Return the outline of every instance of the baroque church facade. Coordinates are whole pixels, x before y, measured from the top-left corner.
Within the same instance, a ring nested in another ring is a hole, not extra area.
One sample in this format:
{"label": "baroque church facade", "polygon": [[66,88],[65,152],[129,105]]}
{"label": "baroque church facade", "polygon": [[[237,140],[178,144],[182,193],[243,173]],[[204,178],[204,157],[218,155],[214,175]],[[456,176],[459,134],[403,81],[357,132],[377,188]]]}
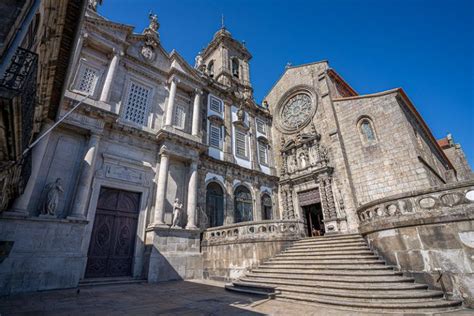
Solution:
{"label": "baroque church facade", "polygon": [[[236,251],[235,244],[258,240],[249,234],[263,234],[266,241],[272,240],[271,232],[280,233],[274,240],[287,241],[309,236],[358,233],[363,216],[359,211],[362,207],[390,197],[471,180],[472,174],[461,149],[446,141],[438,143],[402,88],[361,96],[325,61],[287,68],[260,105],[255,102],[250,77],[250,51],[224,27],[219,29],[191,67],[176,51],[166,52],[160,42],[158,17],[150,13],[150,24],[141,34],[133,33],[133,27],[105,19],[90,5],[84,19],[57,120],[61,122],[34,148],[32,173],[26,190],[1,217],[2,238],[14,240],[22,250],[8,257],[9,267],[2,267],[3,294],[40,289],[73,287],[85,279],[114,276],[129,276],[153,282],[174,279],[213,277],[229,280],[238,277],[248,268],[284,248],[284,243],[268,250]],[[237,265],[242,269],[228,272],[229,267]],[[45,264],[38,265],[39,252]],[[399,206],[401,214],[408,205]],[[52,120],[43,130],[54,125]]]}

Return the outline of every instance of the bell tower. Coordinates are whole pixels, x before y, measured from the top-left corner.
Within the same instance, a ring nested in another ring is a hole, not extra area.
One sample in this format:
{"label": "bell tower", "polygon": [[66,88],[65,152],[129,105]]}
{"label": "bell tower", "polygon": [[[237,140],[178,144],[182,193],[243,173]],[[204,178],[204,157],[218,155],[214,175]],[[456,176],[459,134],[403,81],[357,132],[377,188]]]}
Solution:
{"label": "bell tower", "polygon": [[231,87],[243,93],[252,95],[252,88],[250,82],[249,65],[249,61],[252,57],[250,53],[242,42],[235,40],[227,29],[222,21],[221,27],[214,35],[213,39],[208,45],[200,54],[202,61],[202,70],[211,78],[224,86]]}

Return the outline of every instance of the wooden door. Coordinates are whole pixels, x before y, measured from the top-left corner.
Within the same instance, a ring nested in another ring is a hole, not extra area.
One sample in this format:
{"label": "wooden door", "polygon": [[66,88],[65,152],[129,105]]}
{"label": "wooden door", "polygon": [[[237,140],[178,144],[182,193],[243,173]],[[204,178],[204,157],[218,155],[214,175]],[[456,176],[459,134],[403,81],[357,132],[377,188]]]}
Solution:
{"label": "wooden door", "polygon": [[88,259],[85,278],[131,276],[131,271],[135,245],[140,199],[140,193],[131,192],[107,188],[101,188],[94,223],[88,254]]}

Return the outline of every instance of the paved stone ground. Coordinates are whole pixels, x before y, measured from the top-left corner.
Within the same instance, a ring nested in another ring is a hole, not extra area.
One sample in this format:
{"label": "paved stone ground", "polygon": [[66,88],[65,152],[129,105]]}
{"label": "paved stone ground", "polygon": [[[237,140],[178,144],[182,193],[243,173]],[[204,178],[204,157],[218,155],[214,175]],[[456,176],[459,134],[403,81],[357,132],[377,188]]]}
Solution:
{"label": "paved stone ground", "polygon": [[[367,313],[358,313],[303,304],[274,300],[261,300],[261,298],[238,294],[224,290],[222,283],[205,281],[179,281],[156,284],[135,284],[102,286],[81,288],[79,295],[75,289],[39,292],[0,298],[0,316],[15,315],[125,315],[267,315],[326,315],[330,316],[341,315],[367,315]],[[459,312],[455,315],[473,315],[470,313]]]}

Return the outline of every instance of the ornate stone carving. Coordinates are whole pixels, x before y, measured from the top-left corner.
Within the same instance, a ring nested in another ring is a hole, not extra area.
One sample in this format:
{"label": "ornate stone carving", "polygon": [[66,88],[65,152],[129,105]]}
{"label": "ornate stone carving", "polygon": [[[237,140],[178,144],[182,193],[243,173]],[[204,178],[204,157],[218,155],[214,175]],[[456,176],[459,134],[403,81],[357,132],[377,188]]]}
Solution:
{"label": "ornate stone carving", "polygon": [[309,95],[305,93],[299,93],[288,100],[282,108],[280,113],[281,125],[288,130],[296,130],[305,125],[311,118],[314,109],[314,105]]}
{"label": "ornate stone carving", "polygon": [[173,207],[173,216],[172,227],[175,228],[182,228],[181,219],[182,217],[183,205],[178,198],[176,198]]}
{"label": "ornate stone carving", "polygon": [[56,212],[58,207],[60,194],[64,192],[64,190],[62,187],[62,182],[61,178],[57,178],[54,182],[47,184],[44,190],[45,194],[41,204],[40,213],[43,215],[56,216]]}
{"label": "ornate stone carving", "polygon": [[159,24],[157,15],[150,12],[149,15],[149,26],[142,32],[145,37],[144,44],[141,49],[141,53],[143,57],[146,61],[151,62],[155,59],[156,53],[155,55],[155,50],[158,46],[159,42],[159,32],[158,34]]}

